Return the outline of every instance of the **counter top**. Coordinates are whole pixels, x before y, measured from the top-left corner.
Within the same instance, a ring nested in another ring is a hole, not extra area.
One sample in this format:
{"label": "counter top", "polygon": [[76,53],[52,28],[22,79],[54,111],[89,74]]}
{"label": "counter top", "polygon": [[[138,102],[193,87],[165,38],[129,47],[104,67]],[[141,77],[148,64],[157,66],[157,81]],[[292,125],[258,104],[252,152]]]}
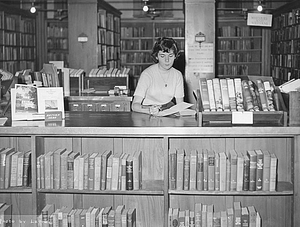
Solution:
{"label": "counter top", "polygon": [[225,137],[231,137],[243,135],[246,137],[256,136],[254,137],[265,136],[287,136],[300,135],[300,127],[267,127],[220,125],[216,125],[209,127],[199,127],[196,116],[180,117],[155,117],[144,114],[132,112],[66,112],[66,118],[61,122],[29,121],[16,121],[12,122],[8,121],[5,126],[0,127],[0,135],[74,135],[81,135],[85,136],[94,135],[100,135],[107,136],[111,135],[120,136],[139,136],[143,137],[148,136],[152,137],[168,135],[181,136]]}

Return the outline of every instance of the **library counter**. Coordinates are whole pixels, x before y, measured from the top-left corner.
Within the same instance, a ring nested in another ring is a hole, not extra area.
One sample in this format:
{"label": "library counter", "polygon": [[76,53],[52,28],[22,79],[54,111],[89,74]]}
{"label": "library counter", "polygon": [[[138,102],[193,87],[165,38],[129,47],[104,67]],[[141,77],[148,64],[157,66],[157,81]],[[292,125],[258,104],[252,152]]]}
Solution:
{"label": "library counter", "polygon": [[175,116],[163,117],[155,117],[145,114],[130,112],[66,112],[66,118],[61,122],[29,121],[8,121],[5,126],[0,127],[0,133],[15,134],[19,135],[34,134],[38,135],[42,134],[47,135],[111,135],[118,135],[122,136],[131,135],[143,136],[148,135],[152,136],[159,135],[175,135],[208,136],[206,137],[212,136],[216,137],[242,135],[246,137],[250,136],[265,135],[275,136],[278,135],[296,135],[300,134],[300,127],[274,127],[266,126],[262,127],[250,126],[215,125],[214,127],[199,127],[199,123],[196,116],[180,117]]}

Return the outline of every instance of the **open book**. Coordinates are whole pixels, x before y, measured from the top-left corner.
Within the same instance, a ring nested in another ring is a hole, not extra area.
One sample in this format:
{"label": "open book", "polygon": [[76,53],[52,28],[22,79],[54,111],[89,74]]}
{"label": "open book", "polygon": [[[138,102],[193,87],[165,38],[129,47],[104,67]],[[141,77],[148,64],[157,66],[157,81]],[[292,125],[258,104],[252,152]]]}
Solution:
{"label": "open book", "polygon": [[168,116],[173,114],[177,114],[181,116],[194,115],[195,115],[196,111],[188,108],[193,107],[193,104],[184,102],[177,104],[173,106],[168,109],[162,110],[164,111],[159,112],[158,116]]}

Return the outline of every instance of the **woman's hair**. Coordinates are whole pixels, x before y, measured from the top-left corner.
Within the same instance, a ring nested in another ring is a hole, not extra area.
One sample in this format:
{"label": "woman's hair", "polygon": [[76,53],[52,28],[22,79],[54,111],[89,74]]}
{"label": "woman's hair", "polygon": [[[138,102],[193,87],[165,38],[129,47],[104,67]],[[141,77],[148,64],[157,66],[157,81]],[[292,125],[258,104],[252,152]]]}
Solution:
{"label": "woman's hair", "polygon": [[158,38],[155,43],[152,49],[152,53],[151,56],[154,62],[157,63],[158,63],[158,58],[157,60],[158,52],[161,51],[167,53],[169,53],[172,49],[175,56],[175,58],[177,58],[179,51],[178,46],[175,40],[171,38],[165,37],[161,37],[163,38]]}

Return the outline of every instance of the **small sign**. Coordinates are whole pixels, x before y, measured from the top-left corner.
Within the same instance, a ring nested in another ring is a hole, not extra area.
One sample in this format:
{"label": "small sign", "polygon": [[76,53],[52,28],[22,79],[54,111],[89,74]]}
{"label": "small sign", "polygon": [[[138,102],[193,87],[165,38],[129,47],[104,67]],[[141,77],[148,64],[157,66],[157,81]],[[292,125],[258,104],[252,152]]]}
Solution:
{"label": "small sign", "polygon": [[87,42],[88,41],[88,37],[85,33],[81,33],[78,37],[78,42],[83,43]]}
{"label": "small sign", "polygon": [[254,13],[248,13],[247,24],[249,26],[254,26],[271,27],[272,25],[272,14],[268,14]]}
{"label": "small sign", "polygon": [[62,111],[46,111],[45,114],[45,120],[46,122],[53,121],[62,121]]}
{"label": "small sign", "polygon": [[253,124],[253,112],[249,111],[244,111],[240,112],[236,111],[238,112],[232,112],[232,124]]}

